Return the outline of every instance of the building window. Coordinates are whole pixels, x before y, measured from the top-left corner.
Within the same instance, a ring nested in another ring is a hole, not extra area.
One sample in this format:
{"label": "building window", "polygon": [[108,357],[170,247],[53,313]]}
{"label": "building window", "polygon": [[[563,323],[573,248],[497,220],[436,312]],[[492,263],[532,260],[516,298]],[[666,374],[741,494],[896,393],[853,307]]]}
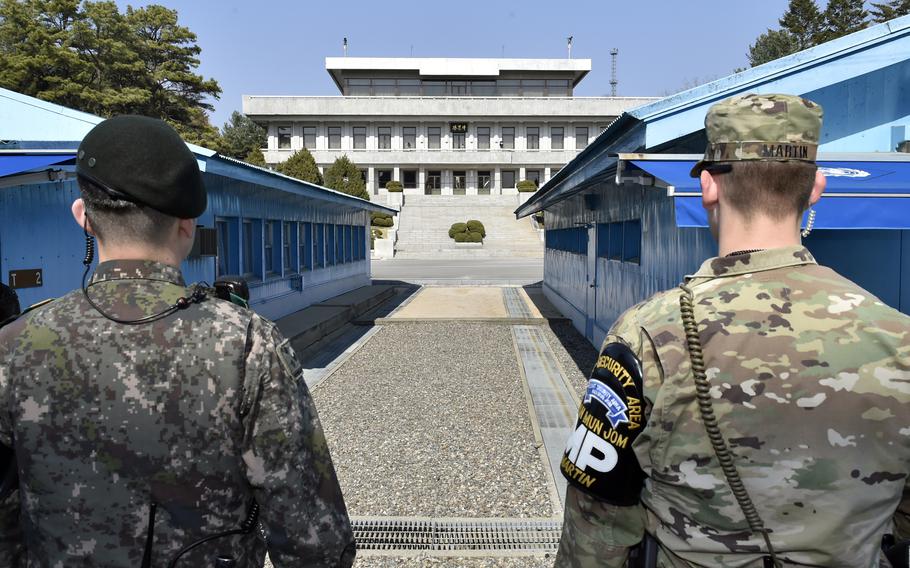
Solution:
{"label": "building window", "polygon": [[502,170],[501,174],[502,184],[502,188],[515,188],[516,176],[516,170]]}
{"label": "building window", "polygon": [[345,248],[345,240],[344,225],[335,225],[335,233],[336,237],[335,242],[335,260],[336,264],[343,264],[345,261],[345,256],[344,252]]}
{"label": "building window", "polygon": [[588,127],[575,127],[575,134],[576,150],[582,150],[587,146],[588,142]]}
{"label": "building window", "polygon": [[253,257],[253,225],[251,220],[244,220],[242,225],[243,264],[242,268],[244,275],[248,276],[254,274]]}
{"label": "building window", "polygon": [[398,79],[398,92],[400,96],[416,96],[420,95],[420,79]]}
{"label": "building window", "polygon": [[588,239],[588,232],[586,228],[582,227],[576,228],[554,229],[547,230],[545,234],[545,241],[547,249],[562,251],[574,254],[587,255]]}
{"label": "building window", "polygon": [[564,127],[551,127],[550,131],[551,145],[551,150],[564,150]]}
{"label": "building window", "polygon": [[440,149],[441,135],[441,127],[427,127],[428,145],[428,149],[432,150],[436,150]]}
{"label": "building window", "polygon": [[477,127],[477,148],[480,150],[490,150],[490,127]]}
{"label": "building window", "polygon": [[464,150],[466,146],[466,133],[452,133],[452,145],[453,149],[458,150]]}
{"label": "building window", "polygon": [[[225,219],[216,219],[215,225],[217,238],[217,271],[216,276],[221,276],[235,272],[237,260],[232,254],[235,248],[231,244],[236,237],[236,220],[229,221]],[[234,236],[232,240],[231,231],[232,226],[234,229]]]}
{"label": "building window", "polygon": [[615,222],[609,224],[608,259],[620,261],[622,260],[623,245],[623,222]]}
{"label": "building window", "polygon": [[440,194],[441,192],[441,171],[428,171],[425,186],[425,194],[429,195]]}
{"label": "building window", "polygon": [[404,150],[412,150],[416,149],[416,127],[411,126],[407,126],[402,128],[402,141]]}
{"label": "building window", "polygon": [[312,223],[299,223],[298,244],[300,266],[300,270],[305,271],[310,270],[312,266],[312,261],[314,248],[312,241]]}
{"label": "building window", "polygon": [[274,244],[274,240],[275,222],[266,220],[265,227],[263,247],[265,264],[265,271],[267,275],[275,272],[274,253],[275,255]]}
{"label": "building window", "polygon": [[387,127],[378,127],[377,131],[378,135],[378,148],[381,150],[387,150],[391,149],[391,127],[385,126]]}
{"label": "building window", "polygon": [[361,150],[366,149],[366,127],[362,126],[354,126],[353,129],[353,149],[357,150]]}
{"label": "building window", "polygon": [[491,193],[492,183],[491,172],[487,170],[488,171],[477,171],[477,184],[478,194],[482,194],[487,195]]}
{"label": "building window", "polygon": [[505,79],[497,81],[497,87],[501,96],[520,96],[521,92],[520,85],[522,83],[518,80]]}
{"label": "building window", "polygon": [[293,248],[292,247],[292,223],[288,222],[285,222],[283,228],[284,230],[282,242],[283,256],[283,268],[285,273],[293,272],[297,271],[292,255]]}
{"label": "building window", "polygon": [[542,97],[546,93],[544,93],[546,82],[540,79],[528,80],[521,80],[522,94],[523,96]]}
{"label": "building window", "polygon": [[466,171],[453,171],[453,189],[457,191],[461,191],[463,193],[466,187]]}
{"label": "building window", "polygon": [[280,126],[277,128],[278,138],[278,149],[291,149],[292,128],[289,126]]}
{"label": "building window", "polygon": [[527,169],[525,179],[529,180],[534,182],[537,187],[541,186],[540,185],[541,174],[541,170],[537,170]]}
{"label": "building window", "polygon": [[395,79],[372,79],[373,95],[376,96],[392,96],[396,95],[396,83]]}
{"label": "building window", "polygon": [[624,262],[640,264],[641,244],[641,223],[640,219],[636,219],[623,222],[623,252],[622,257]]}
{"label": "building window", "polygon": [[417,189],[418,171],[416,170],[401,170],[402,178],[403,188],[410,189]]}
{"label": "building window", "polygon": [[500,142],[500,147],[503,149],[514,149],[515,129],[514,127],[502,127],[502,138]]}
{"label": "building window", "polygon": [[314,249],[313,256],[314,264],[314,268],[321,268],[325,266],[325,235],[324,224],[314,224],[314,237],[312,241]]}
{"label": "building window", "polygon": [[316,149],[316,126],[304,126],[303,131],[304,147],[308,149]]}
{"label": "building window", "polygon": [[393,170],[387,169],[380,169],[376,170],[377,178],[377,186],[380,188],[386,188],[386,184],[392,180]]}
{"label": "building window", "polygon": [[526,127],[526,134],[527,150],[539,150],[539,127]]}
{"label": "building window", "polygon": [[493,81],[471,81],[471,94],[475,96],[496,96],[496,83]]}
{"label": "building window", "polygon": [[548,96],[571,96],[571,92],[568,80],[547,80],[547,84]]}
{"label": "building window", "polygon": [[329,126],[328,129],[328,149],[341,149],[341,145],[342,129],[340,126]]}
{"label": "building window", "polygon": [[367,96],[371,94],[370,89],[371,89],[370,85],[371,83],[370,79],[348,79],[347,82],[348,90],[347,94],[353,96]]}

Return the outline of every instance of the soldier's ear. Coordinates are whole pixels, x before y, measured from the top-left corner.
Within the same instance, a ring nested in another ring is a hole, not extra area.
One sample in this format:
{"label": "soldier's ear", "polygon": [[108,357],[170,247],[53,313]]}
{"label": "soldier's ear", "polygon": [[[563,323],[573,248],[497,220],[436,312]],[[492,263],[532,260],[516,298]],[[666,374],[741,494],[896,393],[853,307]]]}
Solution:
{"label": "soldier's ear", "polygon": [[86,214],[85,204],[82,198],[78,198],[73,203],[71,207],[71,211],[76,223],[88,233],[93,236],[96,236],[91,226],[89,219]]}
{"label": "soldier's ear", "polygon": [[826,187],[827,180],[823,173],[819,170],[816,170],[815,179],[809,200],[809,206],[814,205],[821,197]]}
{"label": "soldier's ear", "polygon": [[715,176],[706,170],[702,170],[700,174],[700,183],[702,190],[702,202],[703,206],[706,210],[710,210],[716,207],[719,201],[719,193],[718,182]]}

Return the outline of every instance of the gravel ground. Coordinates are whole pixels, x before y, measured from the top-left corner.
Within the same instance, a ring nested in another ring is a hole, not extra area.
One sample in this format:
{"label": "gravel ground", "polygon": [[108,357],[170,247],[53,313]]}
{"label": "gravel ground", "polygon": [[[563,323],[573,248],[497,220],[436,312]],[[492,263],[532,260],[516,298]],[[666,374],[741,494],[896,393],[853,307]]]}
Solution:
{"label": "gravel ground", "polygon": [[354,568],[420,568],[427,567],[452,568],[552,568],[555,557],[545,558],[531,557],[509,558],[421,557],[413,558],[377,556],[358,557],[354,564]]}
{"label": "gravel ground", "polygon": [[415,323],[387,325],[313,392],[351,516],[504,517],[548,517],[555,514],[549,498],[546,474],[534,439],[509,326],[457,323]]}
{"label": "gravel ground", "polygon": [[597,358],[598,352],[585,337],[576,330],[571,322],[551,322],[550,327],[545,333],[551,349],[567,374],[570,383],[574,388],[579,397],[583,397],[587,384],[588,378],[593,368]]}

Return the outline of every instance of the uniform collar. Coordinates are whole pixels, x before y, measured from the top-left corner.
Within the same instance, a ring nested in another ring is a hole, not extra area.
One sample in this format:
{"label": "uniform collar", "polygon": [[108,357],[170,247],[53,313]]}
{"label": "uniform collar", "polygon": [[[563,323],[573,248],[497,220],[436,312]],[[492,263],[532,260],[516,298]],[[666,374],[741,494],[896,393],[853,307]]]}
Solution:
{"label": "uniform collar", "polygon": [[169,282],[179,286],[185,287],[185,283],[180,269],[170,265],[158,262],[146,260],[110,260],[99,264],[92,277],[91,283],[125,279],[145,279]]}
{"label": "uniform collar", "polygon": [[785,267],[817,264],[810,252],[804,246],[792,246],[788,247],[770,249],[733,256],[711,258],[705,261],[695,275],[686,278],[710,278],[727,277],[776,269]]}

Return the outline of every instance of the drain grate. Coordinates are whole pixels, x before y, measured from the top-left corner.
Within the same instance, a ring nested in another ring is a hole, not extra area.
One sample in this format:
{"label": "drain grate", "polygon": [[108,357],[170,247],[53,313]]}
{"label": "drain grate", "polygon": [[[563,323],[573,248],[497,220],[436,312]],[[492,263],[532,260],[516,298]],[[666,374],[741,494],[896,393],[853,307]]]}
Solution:
{"label": "drain grate", "polygon": [[553,552],[557,550],[563,523],[559,520],[539,519],[434,519],[360,518],[351,520],[358,550],[397,551],[448,551],[462,553],[472,551],[515,552]]}
{"label": "drain grate", "polygon": [[509,316],[513,318],[532,318],[533,314],[522,297],[518,288],[512,287],[502,287],[503,297]]}

